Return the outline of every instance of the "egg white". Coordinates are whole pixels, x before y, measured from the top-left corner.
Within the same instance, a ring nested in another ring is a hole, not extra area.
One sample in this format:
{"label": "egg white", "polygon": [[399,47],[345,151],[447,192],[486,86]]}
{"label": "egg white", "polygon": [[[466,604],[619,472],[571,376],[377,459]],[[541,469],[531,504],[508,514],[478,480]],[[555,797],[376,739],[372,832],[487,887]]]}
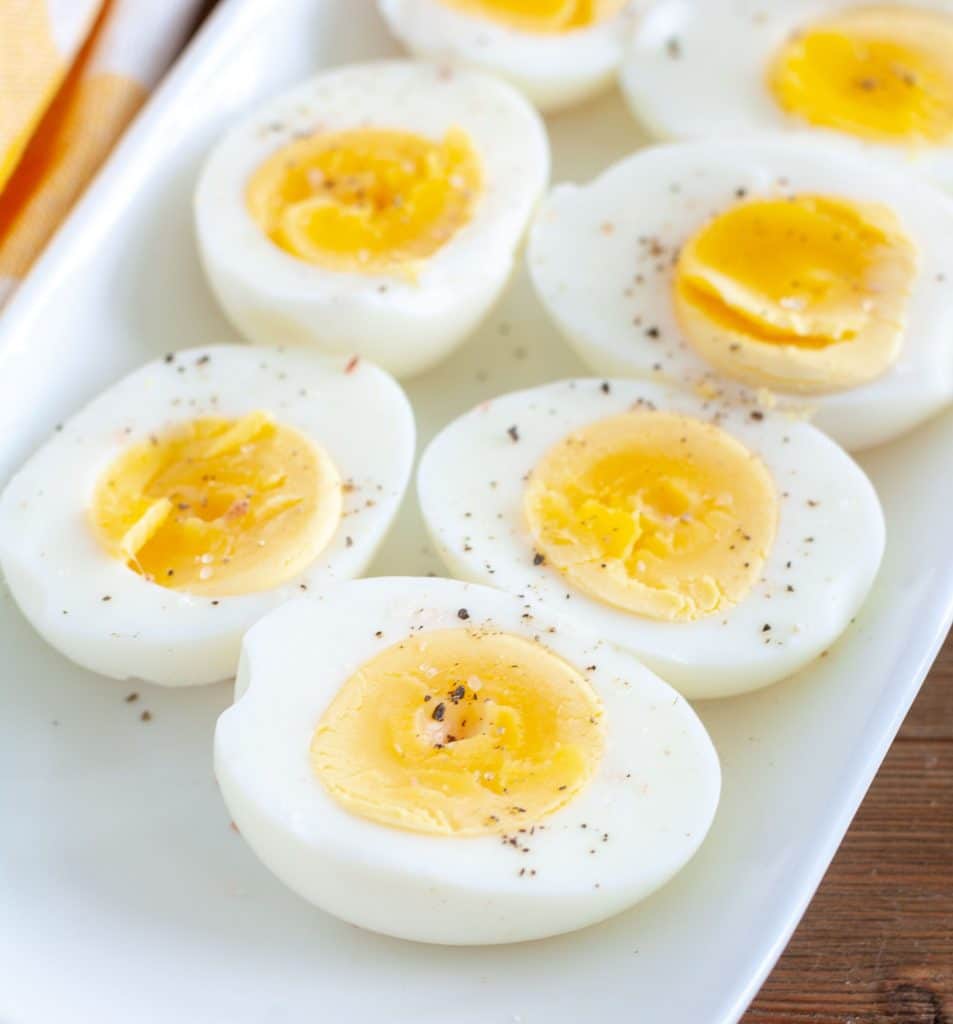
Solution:
{"label": "egg white", "polygon": [[547,35],[528,32],[452,8],[438,0],[378,0],[379,10],[393,33],[415,54],[430,58],[458,61],[498,74],[520,89],[543,112],[553,112],[583,101],[604,90],[616,76],[632,29],[635,4],[631,2],[618,13],[592,26],[565,33]]}
{"label": "egg white", "polygon": [[888,441],[942,410],[953,398],[953,202],[943,192],[865,160],[834,141],[798,136],[774,136],[756,140],[685,143],[651,147],[620,161],[586,186],[558,185],[541,206],[530,236],[528,259],[532,280],[547,311],[583,360],[597,373],[653,378],[684,386],[717,390],[727,401],[756,402],[753,391],[719,376],[680,333],[673,300],[674,261],[681,246],[713,216],[735,204],[740,196],[756,199],[807,191],[889,206],[919,251],[919,264],[907,307],[907,325],[899,359],[879,377],[866,385],[821,395],[787,395],[773,388],[778,407],[809,418],[847,448],[855,451]]}
{"label": "egg white", "polygon": [[[838,447],[814,427],[782,415],[725,406],[649,382],[583,379],[564,381],[506,395],[477,407],[446,427],[425,450],[418,473],[418,493],[424,518],[437,550],[453,575],[517,594],[528,603],[569,615],[575,625],[630,651],[690,699],[728,696],[761,687],[790,675],[817,657],[844,631],[866,597],[879,568],[884,547],[884,522],[876,492],[860,468]],[[735,608],[691,622],[663,622],[635,616],[584,594],[546,563],[534,564],[534,545],[522,508],[526,477],[554,444],[585,424],[624,412],[641,400],[666,410],[715,422],[761,458],[776,484],[780,510],[777,534],[758,583]],[[509,427],[515,426],[518,441],[513,441]]]}
{"label": "egg white", "polygon": [[[236,687],[236,703],[220,717],[215,734],[215,772],[228,808],[240,832],[265,865],[306,900],[356,925],[403,938],[443,944],[499,943],[538,938],[587,926],[624,909],[664,883],[692,857],[711,824],[721,788],[718,757],[704,728],[688,704],[630,656],[554,617],[526,615],[523,603],[496,590],[441,579],[381,578],[333,586],[317,596],[289,603],[257,624],[246,637]],[[329,796],[310,768],[309,749],[316,723],[343,683],[364,661],[416,631],[451,628],[497,629],[534,638],[585,672],[604,705],[605,754],[591,782],[570,804],[542,821],[546,828],[519,837],[529,853],[504,843],[499,835],[453,838],[390,828],[349,813]],[[465,623],[457,616],[462,607],[470,614]]]}
{"label": "egg white", "polygon": [[[228,133],[210,154],[199,180],[194,203],[199,246],[210,283],[230,320],[247,339],[260,344],[306,343],[333,354],[360,353],[401,377],[417,374],[440,360],[471,333],[492,306],[509,278],[518,244],[549,175],[548,139],[539,116],[516,90],[489,75],[422,62],[386,61],[350,66],[322,73],[265,105]],[[272,153],[304,134],[347,131],[362,128],[401,130],[440,140],[454,127],[466,132],[482,163],[484,187],[471,220],[419,267],[416,277],[340,271],[315,266],[282,250],[264,234],[247,209],[244,193],[250,176]]]}
{"label": "egg white", "polygon": [[[809,132],[822,138],[838,138],[865,158],[885,161],[901,169],[932,178],[945,188],[953,188],[953,144],[912,149],[873,141],[811,125],[785,112],[775,101],[767,85],[767,72],[770,62],[794,31],[845,9],[877,6],[868,0],[659,0],[642,17],[623,62],[620,80],[625,97],[638,120],[659,139],[717,139],[788,130]],[[953,14],[953,0],[916,0],[910,7]]]}
{"label": "egg white", "polygon": [[[402,390],[386,373],[363,361],[353,365],[327,360],[310,352],[223,345],[182,351],[143,366],[105,391],[69,420],[23,466],[0,495],[0,564],[11,592],[26,618],[51,645],[77,664],[118,679],[133,677],[169,686],[211,683],[235,675],[242,635],[261,616],[288,599],[328,580],[351,578],[365,569],[393,520],[405,490],[413,458],[415,434],[412,412]],[[319,443],[333,459],[343,480],[354,483],[343,496],[344,514],[327,547],[300,575],[278,587],[241,596],[194,596],[152,583],[103,550],[88,521],[88,505],[99,476],[125,448],[178,423],[204,416],[238,417],[260,408]]]}

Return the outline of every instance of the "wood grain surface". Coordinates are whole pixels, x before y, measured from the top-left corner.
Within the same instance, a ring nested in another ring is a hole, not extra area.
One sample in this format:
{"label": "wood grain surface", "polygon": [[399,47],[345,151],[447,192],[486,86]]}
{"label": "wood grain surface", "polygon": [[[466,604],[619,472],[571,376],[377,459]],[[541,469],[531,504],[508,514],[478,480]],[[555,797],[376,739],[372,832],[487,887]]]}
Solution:
{"label": "wood grain surface", "polygon": [[768,981],[742,1021],[748,1024],[953,1024],[953,638],[951,634],[804,918]]}

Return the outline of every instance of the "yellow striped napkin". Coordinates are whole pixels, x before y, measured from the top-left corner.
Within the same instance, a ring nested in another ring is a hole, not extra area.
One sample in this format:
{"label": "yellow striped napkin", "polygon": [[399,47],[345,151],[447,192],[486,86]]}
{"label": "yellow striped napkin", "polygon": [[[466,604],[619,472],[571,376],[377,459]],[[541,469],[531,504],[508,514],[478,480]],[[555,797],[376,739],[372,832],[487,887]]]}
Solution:
{"label": "yellow striped napkin", "polygon": [[0,0],[0,304],[21,279],[186,39],[205,4],[204,0]]}

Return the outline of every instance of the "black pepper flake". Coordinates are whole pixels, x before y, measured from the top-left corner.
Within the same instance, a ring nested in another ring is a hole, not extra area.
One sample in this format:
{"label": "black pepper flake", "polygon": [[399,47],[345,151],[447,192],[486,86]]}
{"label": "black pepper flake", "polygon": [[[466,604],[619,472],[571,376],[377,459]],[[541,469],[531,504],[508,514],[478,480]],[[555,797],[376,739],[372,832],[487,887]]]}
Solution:
{"label": "black pepper flake", "polygon": [[146,722],[151,721],[152,717],[152,713],[148,710],[143,710],[140,716],[141,721]]}
{"label": "black pepper flake", "polygon": [[457,613],[457,617],[462,620],[467,620],[470,618],[470,614],[466,608],[460,608]]}
{"label": "black pepper flake", "polygon": [[545,562],[545,556],[542,554],[537,552],[534,556],[533,563],[535,566],[539,566]]}
{"label": "black pepper flake", "polygon": [[209,363],[211,358],[208,354],[204,354],[196,360],[196,365],[201,366],[205,365]]}
{"label": "black pepper flake", "polygon": [[424,702],[428,702],[432,700],[432,696],[428,694],[423,697]]}
{"label": "black pepper flake", "polygon": [[347,536],[345,539],[345,546],[349,548],[353,546],[354,542],[352,536]]}
{"label": "black pepper flake", "polygon": [[750,414],[750,418],[755,421],[762,421],[764,418],[764,413],[759,410],[753,410]]}
{"label": "black pepper flake", "polygon": [[766,623],[762,626],[761,632],[766,632],[771,631],[772,628],[770,624]]}
{"label": "black pepper flake", "polygon": [[101,599],[102,602],[108,602],[112,600],[112,599],[111,595],[103,595]]}
{"label": "black pepper flake", "polygon": [[449,695],[451,700],[456,703],[464,697],[466,693],[466,689],[464,685],[461,684],[451,691]]}
{"label": "black pepper flake", "polygon": [[680,40],[675,37],[671,37],[666,43],[666,52],[670,59],[679,59],[682,53]]}
{"label": "black pepper flake", "polygon": [[435,707],[432,713],[432,719],[438,722],[440,722],[444,720],[446,708],[444,702],[439,702]]}
{"label": "black pepper flake", "polygon": [[611,389],[610,383],[607,381],[603,381],[600,386],[601,393],[608,395],[610,393]]}
{"label": "black pepper flake", "polygon": [[647,337],[654,339],[658,339],[661,333],[659,328],[657,326],[653,326],[646,329],[645,333]]}
{"label": "black pepper flake", "polygon": [[125,698],[125,703],[132,703],[136,702],[139,698],[139,692],[130,692]]}

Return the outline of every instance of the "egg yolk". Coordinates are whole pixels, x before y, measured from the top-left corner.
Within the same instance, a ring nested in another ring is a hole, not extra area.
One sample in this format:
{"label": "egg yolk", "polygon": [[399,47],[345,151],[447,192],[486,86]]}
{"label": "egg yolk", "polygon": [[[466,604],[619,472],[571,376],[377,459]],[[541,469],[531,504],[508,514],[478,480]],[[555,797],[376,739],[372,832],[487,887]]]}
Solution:
{"label": "egg yolk", "polygon": [[910,7],[884,6],[847,10],[812,25],[795,34],[778,53],[769,70],[768,83],[780,107],[812,124],[877,141],[914,146],[945,143],[953,139],[953,20],[948,14]]}
{"label": "egg yolk", "polygon": [[604,743],[601,702],[582,673],[538,643],[512,634],[447,629],[413,634],[370,659],[347,680],[316,726],[310,749],[313,771],[331,796],[348,811],[381,824],[429,834],[465,836],[513,832],[536,823],[570,802],[590,781],[601,758]]}
{"label": "egg yolk", "polygon": [[442,0],[446,5],[476,16],[485,18],[524,31],[538,33],[561,33],[592,26],[619,12],[625,4],[625,0]]}
{"label": "egg yolk", "polygon": [[822,393],[858,386],[883,374],[899,356],[905,327],[906,309],[918,262],[917,250],[892,212],[881,205],[813,195],[758,199],[741,202],[710,221],[682,248],[676,268],[674,291],[676,313],[685,335],[700,354],[723,373],[751,385],[803,393]]}
{"label": "egg yolk", "polygon": [[483,187],[480,160],[466,134],[456,128],[437,141],[406,132],[376,129],[364,129],[334,133],[320,133],[294,141],[278,150],[252,174],[245,198],[252,218],[275,244],[296,258],[331,270],[372,273],[413,272],[414,266],[432,256],[470,222]]}
{"label": "egg yolk", "polygon": [[779,512],[774,483],[761,460],[733,437],[715,425],[677,414],[641,408],[590,424],[564,438],[549,451],[531,473],[524,495],[524,509],[539,558],[560,571],[577,589],[608,604],[647,618],[663,621],[690,621],[727,609],[741,601],[757,580],[774,539]]}
{"label": "egg yolk", "polygon": [[193,420],[143,442],[130,445],[112,462],[95,486],[90,512],[93,529],[106,550],[148,580],[167,588],[200,595],[221,596],[258,592],[282,584],[301,572],[327,545],[341,518],[341,480],[328,454],[294,428],[274,422],[266,412],[257,411],[237,420],[210,417]]}

